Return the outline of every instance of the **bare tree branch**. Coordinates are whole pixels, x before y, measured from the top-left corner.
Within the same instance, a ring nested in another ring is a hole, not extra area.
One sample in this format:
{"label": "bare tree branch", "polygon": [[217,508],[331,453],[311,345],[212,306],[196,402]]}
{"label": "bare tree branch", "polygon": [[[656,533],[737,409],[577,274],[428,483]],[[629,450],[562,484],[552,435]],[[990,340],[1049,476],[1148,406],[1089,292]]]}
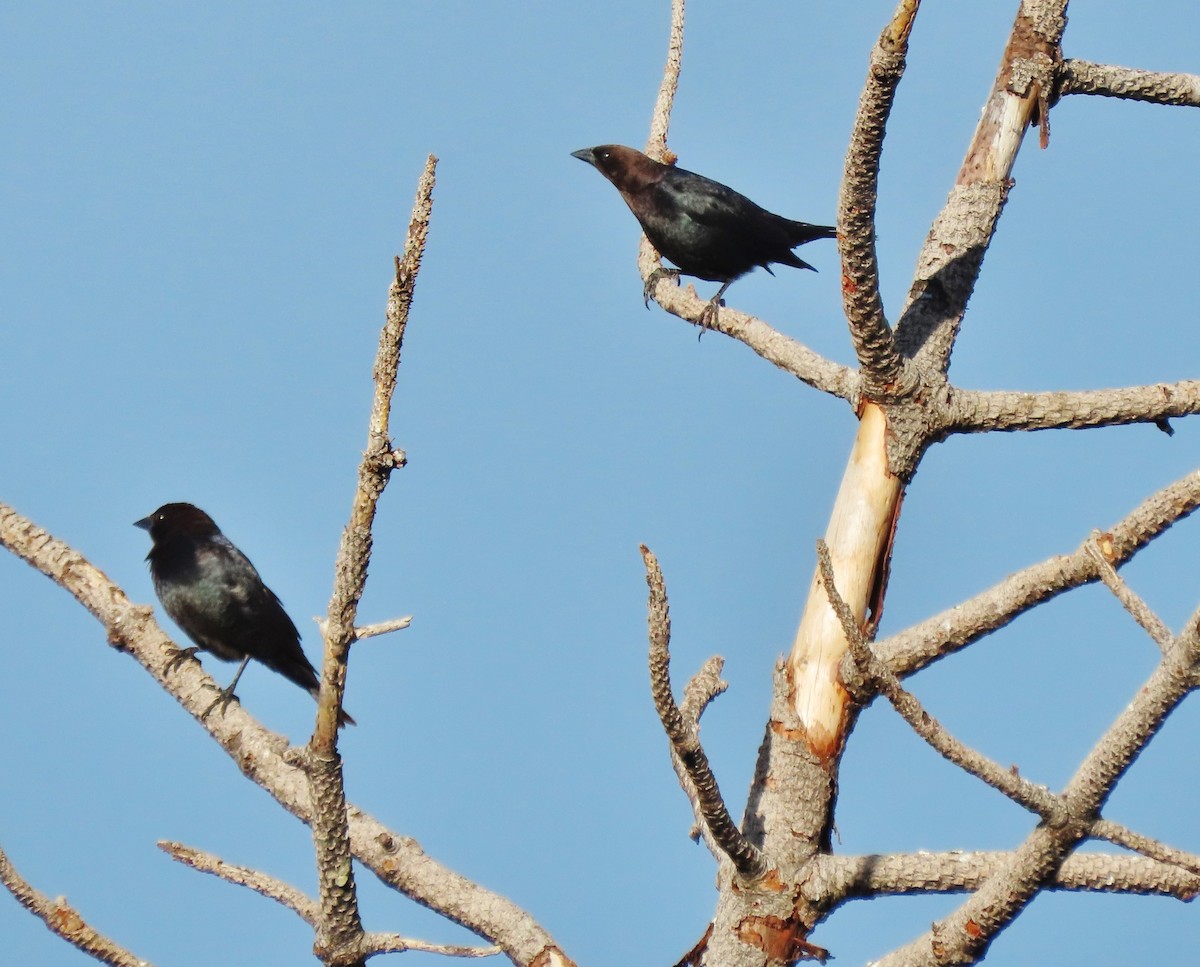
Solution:
{"label": "bare tree branch", "polygon": [[1070,817],[1058,824],[1043,824],[1033,831],[1007,862],[952,914],[934,925],[928,933],[879,960],[880,967],[952,963],[963,964],[976,962],[986,951],[991,941],[1055,875],[1056,868],[1087,834],[1097,814],[1122,775],[1163,724],[1167,716],[1194,687],[1193,665],[1200,655],[1199,640],[1194,632],[1180,639],[1081,764],[1063,793]]}
{"label": "bare tree branch", "polygon": [[250,868],[228,863],[214,854],[174,841],[158,841],[157,846],[175,860],[195,870],[212,875],[238,886],[243,886],[273,900],[290,909],[314,928],[320,925],[320,905],[295,887],[267,874]]}
{"label": "bare tree branch", "polygon": [[[653,110],[650,131],[644,151],[649,157],[667,164],[673,164],[677,156],[666,146],[674,100],[678,88],[682,59],[685,0],[672,0],[668,50],[662,79]],[[661,306],[660,296],[678,288],[671,276],[662,273],[661,257],[644,234],[640,237],[638,263],[647,296],[653,296]],[[658,279],[652,289],[651,282]]]}
{"label": "bare tree branch", "polygon": [[[976,891],[1013,857],[1010,852],[969,852],[927,853],[856,856],[822,855],[815,860],[804,889],[814,897],[833,894],[845,899],[866,898],[891,895]],[[1148,858],[1120,854],[1078,853],[1065,858],[1047,888],[1053,890],[1100,892],[1170,896],[1185,902],[1200,894],[1200,876]]]}
{"label": "bare tree branch", "polygon": [[1108,539],[1097,533],[1087,547],[1090,554],[1095,559],[1099,578],[1121,603],[1125,609],[1155,642],[1164,654],[1175,644],[1175,638],[1162,621],[1117,573],[1107,556],[1111,549]]}
{"label": "bare tree branch", "polygon": [[315,811],[311,827],[316,851],[321,910],[314,950],[331,967],[356,967],[364,962],[363,932],[355,885],[341,760],[337,744],[349,648],[358,637],[355,625],[358,603],[364,590],[373,540],[372,529],[377,504],[393,469],[403,464],[389,434],[390,411],[405,328],[428,232],[437,159],[430,154],[419,183],[402,259],[398,258],[373,373],[376,387],[369,424],[368,442],[361,464],[349,522],[344,530],[335,565],[334,586],[323,631],[325,646],[321,689],[316,726],[303,763],[310,780]]}
{"label": "bare tree branch", "polygon": [[[728,683],[720,678],[725,661],[719,656],[711,656],[685,686],[683,699],[678,703],[685,729],[699,737],[700,719],[709,704],[727,689]],[[711,854],[719,858],[722,854],[703,818],[701,806],[694,786],[686,768],[675,749],[671,744],[670,751],[672,765],[680,782],[692,805],[694,822],[688,836],[694,841],[703,838]]]}
{"label": "bare tree branch", "polygon": [[[741,342],[763,359],[817,390],[857,405],[861,392],[862,379],[857,372],[814,351],[802,343],[780,332],[762,320],[730,307],[722,306],[717,316],[706,328]],[[708,302],[698,296],[692,286],[678,286],[663,278],[655,289],[654,298],[658,305],[669,313],[697,325]],[[639,269],[644,279],[662,265],[652,247],[643,238],[643,247],[639,257]]]}
{"label": "bare tree branch", "polygon": [[[311,926],[319,929],[321,922],[321,909],[318,903],[290,885],[257,870],[228,863],[213,854],[177,842],[161,841],[156,845],[174,859],[198,871],[210,874],[236,885],[244,886],[280,903],[295,912]],[[501,951],[497,946],[482,947],[435,944],[390,933],[363,933],[360,943],[363,958],[383,953],[413,950],[460,957],[489,957]]]}
{"label": "bare tree branch", "polygon": [[447,956],[465,958],[480,958],[493,956],[501,952],[500,947],[477,947],[460,945],[438,944],[406,937],[399,934],[370,932],[364,934],[362,945],[368,957],[385,953],[415,951]]}
{"label": "bare tree branch", "polygon": [[[837,591],[831,558],[825,541],[818,541],[818,557],[822,580],[832,606],[843,624],[850,646],[850,654],[859,671],[867,680],[865,694],[882,693],[914,732],[948,761],[992,787],[1052,825],[1060,825],[1070,818],[1071,804],[1044,785],[1031,781],[967,745],[955,737],[934,717],[928,713],[918,699],[904,688],[897,677],[876,657],[854,622],[853,613]],[[1108,820],[1096,819],[1089,827],[1088,834],[1141,853],[1159,862],[1177,865],[1195,875],[1200,875],[1200,856],[1184,853]],[[853,685],[853,670],[843,675],[849,687]]]}
{"label": "bare tree branch", "polygon": [[916,697],[904,689],[899,680],[873,653],[858,628],[851,610],[837,590],[829,549],[823,540],[818,540],[817,552],[822,582],[832,607],[842,622],[849,644],[850,655],[862,675],[866,677],[871,691],[883,694],[909,726],[944,758],[1007,796],[1024,807],[1040,814],[1049,821],[1060,822],[1065,818],[1065,809],[1056,796],[1043,786],[1032,782],[971,748],[950,734],[922,705]]}
{"label": "bare tree branch", "polygon": [[920,0],[902,0],[871,53],[869,67],[846,157],[838,207],[838,234],[842,265],[843,306],[864,378],[866,395],[875,398],[894,390],[901,379],[903,364],[884,313],[879,287],[878,263],[875,245],[875,221],[879,166],[886,126],[905,64],[909,36]]}
{"label": "bare tree branch", "polygon": [[1164,419],[1200,414],[1200,380],[1183,380],[1173,383],[1076,392],[1064,391],[1033,392],[952,390],[944,417],[948,433],[1057,429],[1079,429],[1139,423],[1158,423]]}
{"label": "bare tree branch", "polygon": [[63,896],[53,900],[31,886],[15,868],[4,851],[0,848],[0,881],[21,905],[43,921],[51,931],[84,953],[101,962],[116,967],[151,967],[148,961],[144,961],[101,934],[85,922],[78,912],[67,903]]}
{"label": "bare tree branch", "polygon": [[641,551],[646,567],[649,590],[648,616],[650,645],[650,676],[654,703],[665,731],[694,788],[702,819],[719,849],[733,864],[742,878],[750,882],[757,879],[767,870],[767,862],[761,851],[746,839],[733,821],[724,802],[710,764],[695,732],[687,728],[671,689],[669,665],[670,622],[669,609],[662,573],[654,554],[642,544]]}
{"label": "bare tree branch", "polygon": [[390,633],[395,631],[407,629],[411,625],[412,615],[358,627],[354,631],[356,641]]}
{"label": "bare tree branch", "polygon": [[1141,854],[1150,859],[1163,864],[1173,866],[1191,875],[1200,876],[1200,856],[1182,851],[1135,832],[1106,819],[1100,818],[1091,825],[1090,834],[1093,838],[1102,839]]}
{"label": "bare tree branch", "polygon": [[666,163],[671,163],[674,157],[666,146],[674,100],[678,88],[682,59],[685,12],[685,0],[671,0],[671,19],[668,50],[663,76],[653,111],[650,132],[645,148],[646,155]]}
{"label": "bare tree branch", "polygon": [[1166,105],[1200,107],[1200,74],[1157,72],[1095,63],[1079,59],[1067,59],[1059,66],[1057,93],[1061,95],[1084,94],[1099,95]]}
{"label": "bare tree branch", "polygon": [[[411,626],[413,618],[409,615],[363,626],[357,626],[354,630],[354,637],[356,641],[378,636],[406,629]],[[326,633],[327,621],[325,617],[318,617],[314,619],[323,637]]]}
{"label": "bare tree branch", "polygon": [[[335,565],[334,587],[323,629],[325,648],[323,700],[312,750],[336,750],[337,716],[330,704],[339,709],[345,682],[345,665],[350,646],[358,636],[354,624],[365,583],[373,540],[371,532],[376,506],[394,468],[403,465],[402,453],[393,446],[389,430],[391,401],[396,382],[402,342],[429,227],[437,159],[430,154],[420,179],[402,257],[396,259],[396,272],[389,294],[386,317],[372,374],[376,386],[369,422],[368,443],[358,470],[358,481],[349,522],[342,537]],[[324,699],[326,691],[336,700],[332,703]]]}
{"label": "bare tree branch", "polygon": [[938,216],[922,250],[906,308],[895,330],[900,353],[920,363],[926,371],[946,373],[964,312],[1008,194],[1011,173],[1026,130],[1032,120],[1041,123],[1043,143],[1048,137],[1048,98],[1054,79],[1053,68],[1061,59],[1060,43],[1065,23],[1066,0],[1023,0],[1007,45],[992,90],[946,206]]}
{"label": "bare tree branch", "polygon": [[[1054,557],[1012,575],[991,588],[908,629],[874,643],[875,654],[902,678],[1008,624],[1019,614],[1070,589],[1099,580],[1098,565],[1088,549],[1090,536],[1072,554]],[[1105,553],[1113,567],[1119,567],[1145,545],[1200,506],[1200,471],[1195,471],[1150,496],[1104,535],[1113,550]]]}

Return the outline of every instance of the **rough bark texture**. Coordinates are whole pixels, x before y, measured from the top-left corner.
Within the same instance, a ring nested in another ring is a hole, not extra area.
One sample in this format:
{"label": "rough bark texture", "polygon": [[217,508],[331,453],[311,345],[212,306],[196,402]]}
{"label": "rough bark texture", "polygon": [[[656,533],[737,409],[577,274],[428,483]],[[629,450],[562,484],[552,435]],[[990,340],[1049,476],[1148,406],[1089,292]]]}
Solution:
{"label": "rough bark texture", "polygon": [[[987,251],[1013,188],[1009,176],[1028,127],[1049,143],[1051,106],[1061,96],[1094,94],[1169,105],[1200,106],[1200,78],[1062,59],[1067,0],[1022,1],[991,91],[948,200],[931,227],[894,329],[879,290],[875,219],[880,159],[920,0],[900,0],[872,52],[846,158],[838,218],[844,311],[858,369],[833,363],[760,320],[723,307],[713,327],[808,385],[849,402],[860,421],[791,653],[775,669],[770,709],[744,814],[736,824],[699,738],[700,714],[723,689],[720,658],[711,658],[677,702],[671,686],[669,606],[659,564],[647,550],[651,692],[678,774],[716,868],[719,895],[713,917],[683,964],[699,967],[773,967],[827,954],[807,940],[815,927],[847,900],[903,893],[970,893],[959,908],[880,962],[889,966],[975,963],[998,935],[1044,889],[1168,895],[1188,901],[1200,891],[1200,857],[1114,823],[1102,814],[1113,788],[1198,680],[1200,613],[1175,634],[1123,580],[1118,567],[1200,504],[1200,470],[1162,489],[1104,532],[1087,536],[1076,550],[1029,566],[973,598],[883,640],[873,640],[886,593],[890,551],[904,492],[928,447],[954,433],[1089,428],[1183,417],[1200,412],[1200,380],[1080,392],[981,391],[957,388],[948,380],[952,352]],[[267,876],[172,843],[163,847],[187,864],[270,895],[314,926],[317,954],[328,964],[355,965],[377,952],[417,949],[461,956],[486,956],[491,948],[443,947],[363,930],[356,894],[353,859],[402,893],[492,942],[522,967],[576,967],[546,929],[518,906],[429,858],[417,843],[345,802],[337,725],[352,643],[406,625],[404,618],[364,629],[355,625],[372,545],[375,508],[391,472],[405,462],[391,440],[389,416],[400,351],[429,220],[434,161],[431,157],[420,186],[403,258],[398,259],[375,369],[376,392],[352,509],[335,565],[316,727],[309,745],[295,750],[237,706],[206,721],[213,682],[197,663],[174,664],[175,648],[150,615],[75,551],[0,503],[0,543],[74,595],[104,626],[110,643],[128,653],[211,734],[245,774],[313,830],[320,892],[316,901]],[[904,677],[959,651],[1058,594],[1102,581],[1156,644],[1161,661],[1059,792],[1031,782],[958,740],[903,686]],[[922,739],[952,763],[1032,812],[1026,841],[1012,851],[835,857],[831,845],[841,755],[861,709],[881,694]],[[0,852],[0,883],[65,939],[107,964],[142,963],[86,925],[72,909],[33,890]],[[682,60],[684,1],[673,0],[667,61],[646,152],[671,162],[666,140]],[[706,304],[691,290],[661,280],[651,294],[664,309],[696,324]],[[1080,853],[1085,838],[1105,839],[1133,854]],[[637,264],[646,280],[662,262],[644,239]]]}
{"label": "rough bark texture", "polygon": [[[973,897],[927,936],[894,955],[896,963],[970,963],[982,956],[991,940],[1040,890],[1137,881],[1137,890],[1194,896],[1200,859],[1110,822],[1098,814],[1114,782],[1193,682],[1181,672],[1147,684],[1134,704],[1148,704],[1138,722],[1115,722],[1073,783],[1060,794],[1015,775],[950,735],[900,683],[900,678],[984,636],[1040,602],[1085,583],[1103,579],[1174,664],[1182,647],[1112,570],[1196,505],[1200,477],[1192,475],[1149,499],[1098,541],[1090,537],[1076,553],[1032,566],[975,599],[871,647],[886,591],[890,551],[904,490],[928,447],[954,433],[1097,427],[1130,422],[1156,422],[1200,412],[1196,381],[1080,392],[984,392],[954,388],[947,377],[954,343],[1012,186],[1010,173],[1029,126],[1037,127],[1041,146],[1049,144],[1051,102],[1063,92],[1109,93],[1116,75],[1061,59],[1067,0],[1026,0],[1021,4],[984,110],[946,204],[931,227],[895,330],[890,329],[878,288],[874,218],[879,160],[918,2],[901,0],[873,51],[847,156],[838,217],[845,313],[860,368],[858,374],[840,374],[826,361],[786,342],[761,321],[723,308],[717,328],[805,382],[852,402],[861,422],[825,537],[826,583],[815,573],[792,651],[781,671],[741,833],[760,848],[768,872],[748,883],[726,853],[715,847],[720,895],[713,921],[686,964],[765,967],[823,953],[807,944],[808,933],[849,896],[941,889],[974,891]],[[905,858],[871,864],[828,856],[840,756],[859,710],[881,691],[913,729],[946,758],[1031,810],[1042,822],[1019,849],[1007,854]],[[1125,71],[1120,78],[1129,96],[1161,103],[1190,103],[1188,79]],[[1072,853],[1090,835],[1142,852],[1122,869],[1102,856]],[[694,322],[704,304],[682,289],[659,284],[655,297],[668,311]],[[659,96],[655,130],[664,138],[671,97]],[[639,266],[645,279],[658,264],[656,253],[643,244]],[[680,66],[675,56],[663,86],[673,94]],[[1098,881],[1093,863],[1107,870]]]}

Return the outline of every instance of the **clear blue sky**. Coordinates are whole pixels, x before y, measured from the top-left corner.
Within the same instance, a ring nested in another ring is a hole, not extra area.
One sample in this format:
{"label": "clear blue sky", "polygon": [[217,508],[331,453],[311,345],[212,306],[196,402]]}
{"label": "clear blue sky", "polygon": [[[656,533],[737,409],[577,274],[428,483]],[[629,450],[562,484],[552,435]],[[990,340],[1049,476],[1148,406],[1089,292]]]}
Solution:
{"label": "clear blue sky", "polygon": [[[0,151],[3,498],[87,555],[139,602],[153,601],[137,519],[169,499],[196,502],[247,552],[300,625],[312,656],[365,432],[372,359],[390,276],[425,153],[441,156],[432,233],[405,348],[393,427],[410,460],[383,499],[363,620],[414,614],[412,629],[356,648],[346,703],[361,724],[344,739],[350,797],[446,863],[530,909],[584,967],[672,963],[700,937],[714,904],[712,860],[685,837],[690,819],[647,694],[641,541],[659,553],[671,593],[679,683],[711,653],[726,655],[730,690],[705,717],[704,738],[723,787],[739,814],[766,713],[771,662],[788,647],[855,424],[850,413],[728,341],[641,306],[636,225],[612,189],[568,152],[601,142],[643,143],[667,41],[668,2],[495,5],[442,0],[410,3],[10,4],[0,15]],[[68,897],[95,926],[159,965],[308,963],[311,930],[274,903],[171,863],[153,842],[175,838],[315,890],[308,831],[276,808],[65,594],[23,564],[0,555],[0,609],[6,618],[0,842],[36,887]],[[1200,356],[1195,307],[1200,119],[1196,112],[1075,97],[1054,109],[1050,151],[1029,144],[953,361],[953,379],[980,388],[1080,388],[1196,377]],[[671,142],[683,165],[731,184],[773,210],[813,222],[832,220],[843,154],[869,51],[893,4],[743,2],[692,8]],[[897,630],[1081,539],[1195,466],[1200,425],[1183,420],[1172,439],[1152,428],[954,439],[929,453],[904,505],[883,632]],[[911,683],[959,736],[1056,788],[1151,671],[1157,652],[1102,589],[1066,597]],[[1018,4],[926,2],[918,20],[884,158],[878,229],[885,297],[894,318],[928,227],[951,186]],[[865,714],[846,755],[837,820],[841,852],[1009,848],[1025,836],[1032,819],[942,763],[883,707]],[[995,944],[988,964],[1192,964],[1200,938],[1195,909],[1170,900],[1045,895]],[[1133,5],[1108,0],[1076,5],[1066,37],[1067,55],[1160,69],[1199,70],[1200,6],[1180,0]],[[1197,851],[1197,706],[1182,708],[1116,792],[1111,817]],[[732,288],[729,302],[850,363],[832,244],[805,249],[820,273],[756,273]],[[847,906],[811,938],[852,966],[915,936],[958,899],[890,899]],[[1130,580],[1175,628],[1197,604],[1198,521],[1187,521],[1126,569]],[[311,700],[257,666],[242,680],[241,700],[268,725],[302,742],[311,728]],[[90,963],[0,895],[4,962],[54,967]],[[464,935],[362,876],[367,927],[447,941]],[[205,660],[223,683],[233,667]]]}

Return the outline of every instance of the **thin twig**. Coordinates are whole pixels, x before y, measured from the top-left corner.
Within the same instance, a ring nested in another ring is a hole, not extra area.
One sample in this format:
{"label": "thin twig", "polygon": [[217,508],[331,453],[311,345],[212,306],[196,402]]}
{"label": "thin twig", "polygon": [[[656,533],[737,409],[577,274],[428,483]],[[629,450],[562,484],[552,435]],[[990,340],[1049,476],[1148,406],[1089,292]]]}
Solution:
{"label": "thin twig", "polygon": [[1141,854],[1155,861],[1182,869],[1195,876],[1200,876],[1200,856],[1174,848],[1101,817],[1093,823],[1089,833],[1092,837],[1103,840]]}
{"label": "thin twig", "polygon": [[296,913],[311,926],[319,927],[320,908],[317,902],[294,887],[276,878],[257,870],[229,863],[214,854],[178,842],[158,841],[157,846],[175,860],[195,870],[215,876],[235,885],[243,886],[276,901]]}
{"label": "thin twig", "polygon": [[[719,656],[711,656],[685,686],[684,694],[679,706],[684,728],[698,736],[701,716],[711,702],[728,688],[728,683],[720,677],[725,660]],[[697,793],[685,766],[672,743],[670,750],[672,764],[680,783],[691,803],[695,820],[688,836],[693,840],[703,838],[711,854],[715,857],[720,857],[720,850],[703,818],[701,806]]]}
{"label": "thin twig", "polygon": [[[648,156],[664,163],[674,163],[676,155],[666,146],[675,96],[677,92],[681,70],[685,8],[685,0],[672,0],[671,20],[667,55],[662,78],[653,109],[650,130],[645,149]],[[640,239],[638,263],[643,282],[647,283],[662,266],[661,257],[643,233]],[[677,287],[667,276],[662,276],[651,293],[658,302],[658,292],[666,293]]]}
{"label": "thin twig", "polygon": [[[198,871],[210,874],[233,884],[246,887],[291,909],[314,928],[320,926],[320,905],[297,889],[260,871],[228,863],[215,855],[177,842],[161,841],[156,845],[174,859]],[[367,932],[362,935],[359,948],[364,958],[383,953],[413,950],[458,957],[484,957],[499,953],[501,948],[494,946],[485,947],[437,944],[392,933]]]}
{"label": "thin twig", "polygon": [[670,620],[668,603],[662,573],[656,558],[648,548],[642,545],[641,552],[645,563],[649,590],[648,618],[650,646],[650,674],[653,699],[664,729],[696,792],[702,819],[720,850],[730,861],[744,880],[753,881],[761,877],[767,868],[766,860],[759,849],[746,839],[733,821],[724,802],[710,764],[696,734],[687,729],[671,688],[669,666]]}
{"label": "thin twig", "polygon": [[1143,599],[1135,593],[1113,567],[1108,557],[1111,546],[1106,536],[1096,532],[1086,546],[1088,552],[1095,561],[1099,578],[1120,602],[1125,609],[1155,642],[1164,655],[1175,643],[1175,637]]}
{"label": "thin twig", "polygon": [[684,34],[685,0],[672,0],[670,32],[667,56],[662,79],[653,110],[649,137],[646,143],[645,153],[651,157],[669,163],[667,140],[674,100],[680,79]]}
{"label": "thin twig", "polygon": [[61,897],[52,900],[30,885],[15,868],[4,851],[0,848],[0,881],[21,905],[43,921],[52,932],[96,960],[114,967],[151,967],[148,961],[144,961],[98,932],[84,921],[80,914]]}
{"label": "thin twig", "polygon": [[411,615],[399,618],[364,626],[360,626],[355,629],[355,640],[361,640],[409,628],[413,619]]}
{"label": "thin twig", "polygon": [[501,948],[494,946],[479,947],[473,946],[438,944],[406,937],[398,934],[369,932],[364,935],[362,943],[363,950],[367,956],[384,953],[414,951],[464,958],[479,958],[493,956],[501,952]]}

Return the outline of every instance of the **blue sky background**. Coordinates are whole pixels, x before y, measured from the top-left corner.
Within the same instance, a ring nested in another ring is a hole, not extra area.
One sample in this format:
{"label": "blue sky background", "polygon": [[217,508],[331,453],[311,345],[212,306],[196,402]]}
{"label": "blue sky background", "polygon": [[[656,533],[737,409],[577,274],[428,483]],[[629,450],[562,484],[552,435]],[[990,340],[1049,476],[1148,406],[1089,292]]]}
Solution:
{"label": "blue sky background", "polygon": [[[613,190],[568,152],[602,142],[644,143],[666,46],[669,3],[435,3],[9,4],[0,14],[0,207],[2,498],[81,551],[142,603],[154,601],[136,519],[170,499],[196,502],[245,550],[297,620],[312,656],[365,432],[372,360],[392,268],[425,154],[441,156],[433,226],[404,350],[393,428],[410,461],[383,498],[363,620],[414,614],[412,629],[356,647],[346,703],[361,724],[343,738],[350,798],[447,864],[528,908],[582,966],[673,963],[702,934],[714,904],[712,860],[686,837],[690,817],[648,696],[641,541],[659,553],[671,597],[678,685],[711,653],[726,655],[730,689],[705,716],[704,740],[726,794],[739,814],[766,716],[771,664],[789,645],[854,428],[853,414],[727,340],[641,306],[636,224]],[[283,907],[170,862],[153,843],[175,838],[315,891],[308,830],[278,810],[64,593],[14,558],[0,555],[0,610],[5,616],[0,844],[38,889],[68,898],[94,926],[158,965],[309,963],[312,931]],[[1195,111],[1072,97],[1054,109],[1050,151],[1029,144],[954,357],[952,379],[979,388],[1082,388],[1195,378],[1200,351],[1195,308],[1198,122]],[[1150,427],[953,439],[928,453],[904,504],[882,632],[896,631],[1082,539],[1196,466],[1200,424],[1181,420],[1172,439]],[[694,3],[670,142],[680,161],[793,218],[829,222],[868,52],[892,3]],[[1069,594],[910,683],[954,733],[1057,788],[1152,670],[1158,653],[1103,588]],[[926,2],[919,17],[883,160],[878,230],[884,295],[894,319],[931,220],[945,199],[992,80],[1017,4]],[[883,706],[865,713],[846,753],[837,818],[840,852],[1012,848],[1032,826],[1031,817],[944,764]],[[1043,895],[993,947],[988,964],[1193,964],[1200,935],[1194,908],[1167,899]],[[1200,6],[1180,0],[1135,5],[1099,0],[1072,9],[1067,55],[1158,69],[1199,70]],[[1197,851],[1197,705],[1185,704],[1115,792],[1110,817]],[[840,311],[836,249],[818,242],[803,252],[821,273],[754,273],[728,299],[843,363],[853,359]],[[960,901],[953,897],[851,903],[813,934],[843,964],[860,964],[913,937]],[[1200,600],[1196,520],[1179,525],[1124,572],[1176,629]],[[257,666],[238,689],[248,710],[300,743],[311,731],[311,700]],[[53,966],[89,963],[6,897],[0,897],[4,962]],[[458,942],[465,934],[360,876],[367,928]],[[204,662],[225,683],[233,666]]]}

